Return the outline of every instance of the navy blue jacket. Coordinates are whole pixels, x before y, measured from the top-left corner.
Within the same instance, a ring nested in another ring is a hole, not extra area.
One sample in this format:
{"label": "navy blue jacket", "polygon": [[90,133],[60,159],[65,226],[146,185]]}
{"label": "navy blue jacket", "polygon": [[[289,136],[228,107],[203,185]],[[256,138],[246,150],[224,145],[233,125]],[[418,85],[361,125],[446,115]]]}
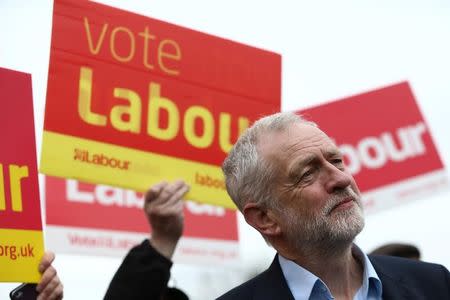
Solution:
{"label": "navy blue jacket", "polygon": [[[429,299],[450,300],[450,273],[446,268],[440,265],[422,262],[395,257],[385,256],[368,256],[382,283],[383,295],[382,293],[383,300],[412,300]],[[254,278],[231,290],[216,300],[248,300],[252,299],[257,300],[294,300],[294,299],[287,284],[276,256],[270,267],[265,271]]]}

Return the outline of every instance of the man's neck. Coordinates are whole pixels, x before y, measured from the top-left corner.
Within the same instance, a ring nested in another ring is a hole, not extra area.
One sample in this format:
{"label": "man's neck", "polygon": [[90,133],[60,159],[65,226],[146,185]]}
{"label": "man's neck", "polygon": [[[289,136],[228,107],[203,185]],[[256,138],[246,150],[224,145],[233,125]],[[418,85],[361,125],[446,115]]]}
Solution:
{"label": "man's neck", "polygon": [[363,274],[363,263],[354,257],[352,253],[352,243],[344,247],[334,247],[331,249],[327,247],[323,247],[314,249],[303,249],[294,255],[280,252],[280,254],[296,263],[309,271],[318,277],[327,285],[335,299],[352,299],[362,284]]}

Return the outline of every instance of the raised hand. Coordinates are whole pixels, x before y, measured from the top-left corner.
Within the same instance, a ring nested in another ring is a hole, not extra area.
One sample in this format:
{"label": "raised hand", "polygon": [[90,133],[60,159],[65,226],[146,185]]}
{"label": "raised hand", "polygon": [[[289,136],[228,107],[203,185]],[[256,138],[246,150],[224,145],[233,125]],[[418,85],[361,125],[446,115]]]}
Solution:
{"label": "raised hand", "polygon": [[154,248],[167,258],[171,259],[177,243],[183,232],[184,224],[183,202],[182,198],[189,189],[189,185],[179,180],[172,183],[162,182],[151,187],[147,192],[145,198],[144,210],[147,217],[152,228],[152,232],[150,242]]}

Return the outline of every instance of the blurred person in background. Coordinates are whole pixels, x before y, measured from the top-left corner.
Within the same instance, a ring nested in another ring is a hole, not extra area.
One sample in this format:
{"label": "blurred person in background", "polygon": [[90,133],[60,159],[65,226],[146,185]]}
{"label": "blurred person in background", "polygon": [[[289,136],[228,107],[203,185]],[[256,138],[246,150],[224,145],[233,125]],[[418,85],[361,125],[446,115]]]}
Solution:
{"label": "blurred person in background", "polygon": [[344,164],[342,153],[332,140],[314,124],[293,113],[278,113],[259,120],[242,134],[228,155],[223,165],[228,193],[249,224],[256,229],[277,252],[273,262],[267,270],[218,298],[222,300],[256,299],[260,300],[285,299],[450,299],[450,274],[446,268],[439,265],[386,256],[368,256],[352,242],[365,226],[359,190],[351,174]]}
{"label": "blurred person in background", "polygon": [[172,183],[162,182],[150,187],[145,196],[144,211],[152,230],[150,237],[129,251],[113,278],[105,295],[104,300],[154,300],[188,300],[186,294],[179,289],[167,287],[170,276],[170,269],[172,265],[172,257],[178,242],[183,233],[184,221],[183,203],[182,198],[190,187],[182,181],[176,181]]}
{"label": "blurred person in background", "polygon": [[419,249],[415,246],[411,244],[399,243],[391,243],[380,246],[369,253],[372,255],[384,255],[400,257],[417,260],[421,260],[421,254]]}

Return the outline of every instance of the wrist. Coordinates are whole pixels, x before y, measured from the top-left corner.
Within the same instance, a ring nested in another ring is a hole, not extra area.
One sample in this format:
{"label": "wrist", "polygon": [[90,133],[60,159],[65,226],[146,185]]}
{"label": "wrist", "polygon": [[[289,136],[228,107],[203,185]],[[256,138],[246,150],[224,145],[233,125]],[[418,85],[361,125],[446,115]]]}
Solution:
{"label": "wrist", "polygon": [[158,234],[154,233],[149,240],[150,243],[152,247],[162,255],[168,259],[171,260],[178,242],[179,238],[168,238],[165,236],[159,236]]}

